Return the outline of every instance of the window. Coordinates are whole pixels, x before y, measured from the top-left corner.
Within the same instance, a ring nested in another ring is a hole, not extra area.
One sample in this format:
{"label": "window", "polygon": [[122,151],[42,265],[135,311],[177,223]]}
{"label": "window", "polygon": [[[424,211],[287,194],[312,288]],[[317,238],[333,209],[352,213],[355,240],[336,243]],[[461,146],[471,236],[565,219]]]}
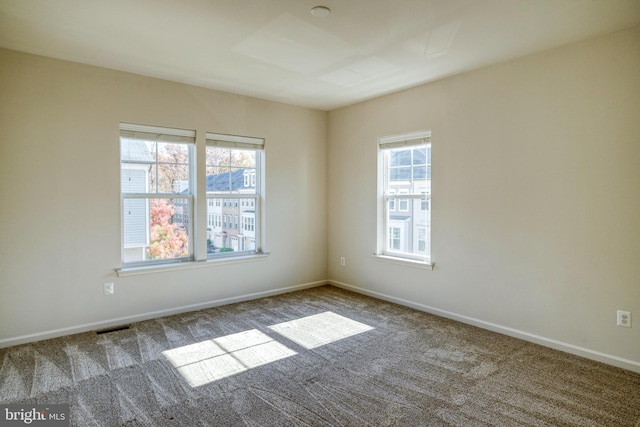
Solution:
{"label": "window", "polygon": [[126,266],[189,260],[193,259],[192,242],[193,231],[191,218],[193,209],[192,156],[195,139],[195,131],[126,124],[120,125],[121,171],[122,245],[122,265]]}
{"label": "window", "polygon": [[389,227],[389,248],[393,250],[400,250],[401,245],[400,228],[396,227]]}
{"label": "window", "polygon": [[[117,273],[132,267],[208,259],[219,257],[262,253],[262,215],[264,179],[264,139],[206,133],[206,156],[195,158],[195,131],[162,127],[120,123],[121,238],[121,267]],[[195,217],[205,218],[200,226],[193,221]],[[199,199],[206,199],[205,203],[195,203]],[[205,174],[196,174],[198,170],[205,170]],[[202,209],[196,216],[195,209]]]}
{"label": "window", "polygon": [[242,219],[242,228],[244,232],[253,232],[255,229],[255,220],[253,216],[243,216]]}
{"label": "window", "polygon": [[[399,199],[399,211],[406,212],[409,210],[409,200],[407,199]],[[400,189],[398,194],[402,195],[407,194],[408,194],[408,190],[404,189]]]}
{"label": "window", "polygon": [[256,138],[242,137],[207,133],[206,138],[206,197],[210,200],[215,200],[215,205],[219,207],[219,200],[223,200],[221,209],[223,217],[224,230],[212,239],[212,249],[207,256],[211,258],[236,254],[257,253],[261,251],[260,244],[261,223],[260,212],[262,188],[262,169],[264,140]]}
{"label": "window", "polygon": [[[379,138],[379,191],[380,197],[379,213],[378,254],[421,261],[427,263],[431,262],[430,240],[431,220],[430,212],[431,186],[431,135],[430,130],[408,134]],[[400,200],[397,195],[403,195]]]}
{"label": "window", "polygon": [[418,251],[422,253],[426,251],[427,249],[426,232],[426,228],[422,227],[418,227]]}
{"label": "window", "polygon": [[[424,199],[422,200],[421,201],[421,205],[420,209],[424,211],[428,210],[429,208],[429,201],[428,199]],[[425,194],[427,193],[422,193]]]}

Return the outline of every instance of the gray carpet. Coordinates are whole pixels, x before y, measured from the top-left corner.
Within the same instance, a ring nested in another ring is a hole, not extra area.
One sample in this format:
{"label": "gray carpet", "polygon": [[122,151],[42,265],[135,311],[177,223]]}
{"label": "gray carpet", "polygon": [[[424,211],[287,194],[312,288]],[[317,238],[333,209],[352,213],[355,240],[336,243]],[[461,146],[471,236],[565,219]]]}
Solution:
{"label": "gray carpet", "polygon": [[70,403],[72,425],[83,426],[480,426],[640,426],[640,374],[616,368],[329,286],[325,286],[283,295],[132,324],[130,329],[101,334],[85,333],[0,350],[0,402],[30,405]]}

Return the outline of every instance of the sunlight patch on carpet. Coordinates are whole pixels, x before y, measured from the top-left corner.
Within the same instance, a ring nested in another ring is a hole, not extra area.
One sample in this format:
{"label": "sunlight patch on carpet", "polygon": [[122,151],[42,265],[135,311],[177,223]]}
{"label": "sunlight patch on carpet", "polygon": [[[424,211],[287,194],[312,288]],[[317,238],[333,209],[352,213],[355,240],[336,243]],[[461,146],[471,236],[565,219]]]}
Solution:
{"label": "sunlight patch on carpet", "polygon": [[373,327],[367,325],[329,311],[322,313],[277,324],[268,328],[278,333],[307,349],[312,349],[374,329]]}
{"label": "sunlight patch on carpet", "polygon": [[191,387],[198,387],[229,376],[263,365],[298,354],[297,353],[258,330],[250,330],[164,351],[163,354],[185,379]]}

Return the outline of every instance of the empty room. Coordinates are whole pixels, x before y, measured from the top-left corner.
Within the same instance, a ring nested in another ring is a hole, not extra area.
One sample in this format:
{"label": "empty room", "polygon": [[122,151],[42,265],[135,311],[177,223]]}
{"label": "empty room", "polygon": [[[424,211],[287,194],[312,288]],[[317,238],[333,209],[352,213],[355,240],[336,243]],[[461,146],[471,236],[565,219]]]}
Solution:
{"label": "empty room", "polygon": [[0,425],[147,426],[640,426],[640,0],[136,0],[0,0]]}

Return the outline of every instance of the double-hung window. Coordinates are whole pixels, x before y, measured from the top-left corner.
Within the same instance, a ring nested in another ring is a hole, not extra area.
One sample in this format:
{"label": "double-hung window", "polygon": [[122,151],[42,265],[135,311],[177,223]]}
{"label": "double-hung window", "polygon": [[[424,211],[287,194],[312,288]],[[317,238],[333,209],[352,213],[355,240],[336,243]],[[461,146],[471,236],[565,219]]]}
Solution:
{"label": "double-hung window", "polygon": [[[154,126],[120,123],[121,242],[121,267],[118,274],[144,266],[257,254],[263,254],[264,160],[264,139],[211,133],[205,133],[206,146],[196,150],[196,131]],[[204,154],[196,157],[196,151]]]}
{"label": "double-hung window", "polygon": [[430,200],[431,196],[431,131],[422,131],[413,133],[379,138],[379,192],[381,196],[379,208],[378,254],[383,255],[420,261],[431,264],[430,240],[431,230]]}
{"label": "double-hung window", "polygon": [[208,257],[212,258],[237,254],[261,253],[261,221],[260,217],[262,200],[262,172],[264,139],[207,133],[206,138],[206,198],[215,203],[207,203],[209,215],[222,215],[223,219],[222,223],[208,229],[207,247]]}
{"label": "double-hung window", "polygon": [[187,261],[193,259],[193,167],[192,162],[195,139],[195,131],[121,123],[120,127],[121,177],[122,266],[132,266],[171,262]]}

